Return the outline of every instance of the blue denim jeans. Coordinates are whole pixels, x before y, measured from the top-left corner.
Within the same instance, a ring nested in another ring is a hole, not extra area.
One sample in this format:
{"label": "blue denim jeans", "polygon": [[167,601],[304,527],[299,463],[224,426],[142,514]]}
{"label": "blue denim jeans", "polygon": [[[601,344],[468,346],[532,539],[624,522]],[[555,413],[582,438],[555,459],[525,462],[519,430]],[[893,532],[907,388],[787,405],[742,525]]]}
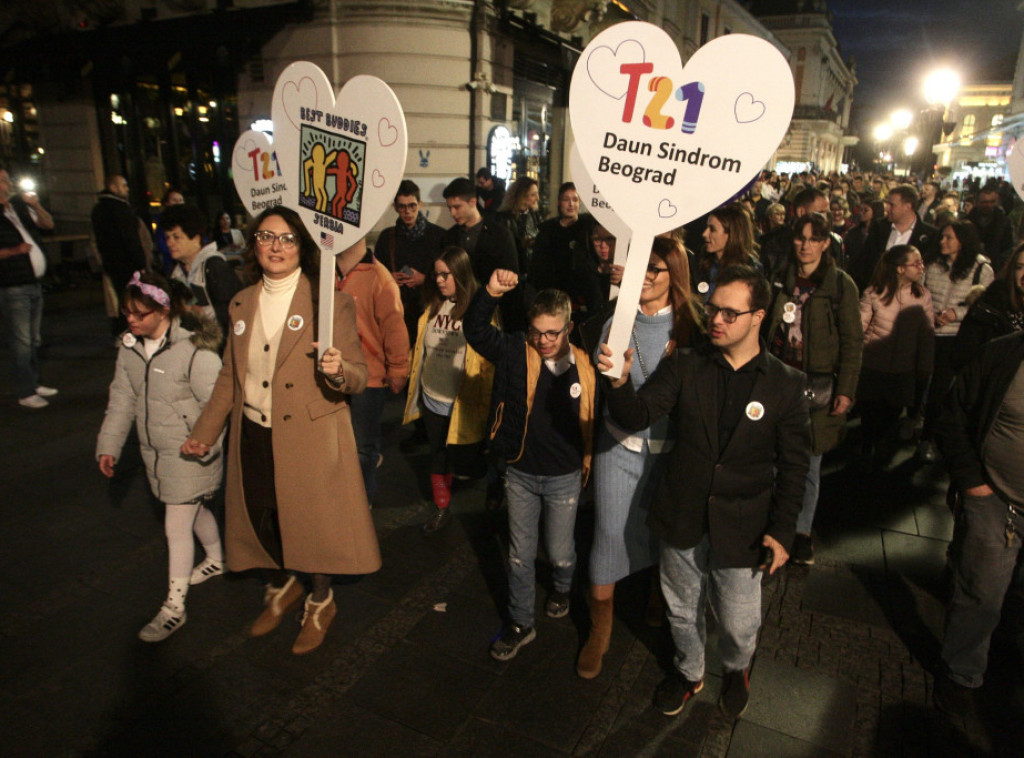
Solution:
{"label": "blue denim jeans", "polygon": [[981,686],[986,668],[991,636],[999,622],[1004,599],[1011,582],[1022,582],[1018,561],[1021,553],[1021,536],[1024,531],[1024,518],[1018,515],[1011,516],[1015,534],[1011,544],[1007,545],[1006,530],[1009,511],[1005,502],[994,494],[983,497],[963,496],[963,514],[964,541],[957,561],[953,594],[947,616],[941,656],[952,681],[973,688]]}
{"label": "blue denim jeans", "polygon": [[34,394],[39,383],[38,372],[38,352],[41,342],[41,326],[43,299],[41,286],[37,283],[0,288],[0,309],[6,328],[13,366],[12,382],[16,394],[19,399],[28,397]]}
{"label": "blue denim jeans", "polygon": [[810,464],[806,478],[804,495],[801,510],[796,522],[796,533],[810,535],[819,498],[822,455],[810,455]]}
{"label": "blue denim jeans", "polygon": [[757,635],[761,622],[761,570],[753,568],[717,568],[706,535],[696,547],[685,550],[674,548],[662,541],[660,565],[661,586],[666,602],[668,619],[675,647],[674,667],[690,681],[699,681],[704,677],[706,636],[705,613],[709,598],[719,625],[719,649],[724,671],[740,671],[748,667],[756,648]]}
{"label": "blue denim jeans", "polygon": [[581,471],[558,476],[545,476],[526,474],[510,466],[506,474],[505,490],[508,503],[510,537],[509,560],[509,609],[512,622],[518,625],[532,627],[534,623],[535,589],[535,563],[538,547],[541,517],[543,516],[546,550],[553,567],[553,582],[555,591],[568,592],[571,588],[576,562],[574,531],[581,484]]}
{"label": "blue denim jeans", "polygon": [[358,456],[363,476],[367,497],[371,504],[376,490],[376,474],[382,439],[380,420],[387,394],[390,390],[386,387],[368,387],[361,393],[350,396],[351,420],[356,443]]}

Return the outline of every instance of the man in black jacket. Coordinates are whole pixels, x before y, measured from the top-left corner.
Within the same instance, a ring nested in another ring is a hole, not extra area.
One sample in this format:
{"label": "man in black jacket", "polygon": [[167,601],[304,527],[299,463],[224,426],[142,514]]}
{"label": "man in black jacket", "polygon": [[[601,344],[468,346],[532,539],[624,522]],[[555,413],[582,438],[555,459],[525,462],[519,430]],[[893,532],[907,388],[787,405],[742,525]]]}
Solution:
{"label": "man in black jacket", "polygon": [[[468,178],[458,178],[449,183],[443,192],[447,207],[455,223],[444,235],[443,246],[456,246],[466,251],[470,258],[475,278],[479,284],[484,285],[490,281],[492,273],[498,269],[507,270],[519,273],[516,243],[510,232],[501,225],[483,218],[476,203],[476,190]],[[503,298],[500,307],[504,328],[508,331],[526,331],[525,307],[521,284]]]}
{"label": "man in black jacket", "polygon": [[920,199],[917,191],[912,185],[902,184],[891,189],[884,203],[886,219],[874,221],[859,259],[848,262],[847,271],[862,291],[868,286],[876,266],[883,253],[898,244],[912,244],[919,250],[925,260],[930,260],[938,250],[939,233],[936,228],[921,221],[916,210]]}
{"label": "man in black jacket", "polygon": [[46,258],[41,246],[40,230],[54,229],[52,216],[41,205],[35,193],[26,193],[24,197],[15,197],[13,185],[6,170],[0,169],[0,309],[8,336],[13,366],[13,384],[20,406],[35,409],[48,406],[46,398],[57,394],[57,390],[39,384],[37,355],[41,342],[41,326],[43,298],[39,280],[46,271]]}
{"label": "man in black jacket", "polygon": [[[678,351],[665,358],[637,394],[628,380],[632,352],[627,351],[621,377],[612,383],[607,402],[613,420],[626,431],[642,430],[667,413],[674,419],[676,439],[647,522],[661,542],[661,584],[676,650],[673,673],[657,687],[654,706],[666,715],[676,715],[703,686],[706,601],[710,599],[720,624],[720,650],[725,676],[720,707],[729,718],[739,718],[749,698],[748,670],[761,621],[761,567],[773,573],[790,558],[785,546],[792,544],[809,466],[810,444],[809,418],[803,375],[770,355],[758,334],[771,297],[767,280],[751,268],[736,266],[723,271],[705,309],[711,345],[688,354]],[[611,349],[604,345],[598,369],[611,370]]]}
{"label": "man in black jacket", "polygon": [[999,188],[995,185],[987,185],[978,192],[976,204],[966,218],[977,227],[979,238],[984,246],[985,255],[990,258],[994,271],[999,272],[1014,244],[1014,237],[1011,223],[1000,203]]}
{"label": "man in black jacket", "polygon": [[999,622],[1005,598],[1018,566],[1024,530],[1024,393],[1024,333],[1018,332],[990,341],[958,376],[936,424],[935,434],[954,487],[958,490],[962,504],[958,524],[959,548],[954,555],[955,573],[954,592],[949,606],[941,655],[946,671],[936,682],[933,702],[939,710],[960,719],[970,710],[973,690],[981,686],[987,666],[990,638]]}

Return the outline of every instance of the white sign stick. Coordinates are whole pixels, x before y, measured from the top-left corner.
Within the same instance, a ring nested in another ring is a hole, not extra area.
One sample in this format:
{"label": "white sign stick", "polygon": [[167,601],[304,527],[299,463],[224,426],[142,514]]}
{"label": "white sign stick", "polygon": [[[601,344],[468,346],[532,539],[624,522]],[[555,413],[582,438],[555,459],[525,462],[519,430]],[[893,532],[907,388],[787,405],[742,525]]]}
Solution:
{"label": "white sign stick", "polygon": [[[626,254],[624,245],[622,255],[626,255],[625,269],[607,342],[612,350],[612,369],[603,373],[615,380],[621,376],[625,352],[629,345],[632,330],[649,261],[650,250],[653,243],[653,236],[641,234],[634,234],[632,239],[627,241],[630,253]],[[620,259],[620,250],[617,243],[616,258]]]}

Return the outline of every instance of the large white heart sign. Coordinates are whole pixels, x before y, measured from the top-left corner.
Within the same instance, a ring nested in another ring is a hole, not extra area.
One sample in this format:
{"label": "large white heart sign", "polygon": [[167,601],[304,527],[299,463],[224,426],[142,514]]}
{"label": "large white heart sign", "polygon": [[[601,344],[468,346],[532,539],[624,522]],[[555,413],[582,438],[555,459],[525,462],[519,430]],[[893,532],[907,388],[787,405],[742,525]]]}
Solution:
{"label": "large white heart sign", "polygon": [[1009,169],[1011,182],[1019,197],[1024,198],[1024,149],[1021,148],[1021,143],[1017,142],[1013,147],[1007,157],[1007,162]]}
{"label": "large white heart sign", "polygon": [[374,76],[358,75],[349,80],[336,96],[324,72],[312,63],[303,61],[290,64],[278,78],[273,95],[274,148],[288,187],[284,203],[297,211],[322,249],[318,340],[321,353],[332,344],[334,256],[364,238],[390,206],[403,176],[407,152],[406,124],[402,107],[389,85]]}
{"label": "large white heart sign", "polygon": [[607,28],[587,45],[574,69],[570,92],[570,118],[577,145],[590,176],[624,222],[632,229],[631,249],[640,252],[627,262],[609,343],[616,358],[613,372],[617,373],[629,338],[653,235],[681,226],[720,205],[746,184],[770,158],[788,129],[794,105],[794,85],[788,62],[772,44],[750,35],[732,34],[719,37],[697,50],[683,68],[674,42],[662,29],[644,22],[627,22]]}
{"label": "large white heart sign", "polygon": [[264,132],[249,130],[239,136],[232,151],[232,176],[237,193],[250,216],[255,216],[268,208],[284,204],[287,191],[287,186],[270,140]]}

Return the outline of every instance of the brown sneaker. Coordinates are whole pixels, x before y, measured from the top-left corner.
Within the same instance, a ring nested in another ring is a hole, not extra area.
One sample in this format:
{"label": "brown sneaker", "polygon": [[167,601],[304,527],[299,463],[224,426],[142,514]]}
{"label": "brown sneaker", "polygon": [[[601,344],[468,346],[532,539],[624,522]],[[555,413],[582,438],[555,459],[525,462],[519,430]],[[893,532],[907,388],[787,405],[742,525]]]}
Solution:
{"label": "brown sneaker", "polygon": [[321,645],[328,630],[336,614],[337,608],[333,598],[333,590],[330,590],[327,600],[317,603],[312,601],[312,594],[306,598],[302,622],[302,629],[292,648],[293,654],[300,655],[313,651]]}
{"label": "brown sneaker", "polygon": [[284,586],[278,589],[268,584],[264,597],[265,609],[250,627],[248,636],[257,637],[267,634],[277,628],[285,614],[297,607],[304,594],[304,588],[294,575],[290,575]]}

